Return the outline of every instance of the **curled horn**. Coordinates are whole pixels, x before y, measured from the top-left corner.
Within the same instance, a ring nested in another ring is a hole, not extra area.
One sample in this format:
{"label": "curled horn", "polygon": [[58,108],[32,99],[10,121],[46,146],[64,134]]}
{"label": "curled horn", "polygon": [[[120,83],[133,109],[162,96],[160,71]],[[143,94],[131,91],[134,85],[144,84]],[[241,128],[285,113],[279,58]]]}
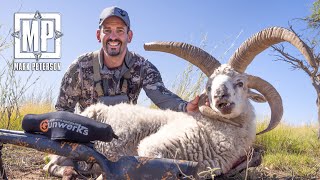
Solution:
{"label": "curled horn", "polygon": [[313,55],[309,47],[293,32],[287,29],[280,27],[272,27],[263,30],[248,39],[240,46],[229,60],[229,64],[238,72],[243,73],[254,58],[254,57],[269,47],[280,42],[286,41],[290,43],[298,49],[302,53],[309,64],[314,68],[316,67],[316,63],[315,63]]}
{"label": "curled horn", "polygon": [[[158,51],[170,53],[175,55],[186,60],[199,68],[204,73],[209,77],[214,71],[217,68],[222,64],[212,56],[203,50],[190,44],[177,42],[152,42],[150,43],[145,43],[144,45],[144,49],[150,51]],[[201,113],[209,116],[210,117],[217,117],[215,116],[211,116],[211,114],[206,112],[210,112],[211,109],[207,107],[204,103],[199,103],[198,105]],[[204,94],[203,94],[199,97],[203,97],[206,95]]]}
{"label": "curled horn", "polygon": [[248,87],[256,90],[264,96],[269,104],[269,106],[271,110],[271,117],[270,122],[267,128],[264,130],[256,134],[259,135],[265,133],[271,130],[277,126],[280,122],[283,114],[283,109],[282,100],[280,95],[277,91],[271,84],[264,80],[258,77],[250,75],[248,75]]}
{"label": "curled horn", "polygon": [[201,71],[207,75],[209,77],[214,71],[217,68],[221,65],[220,62],[208,53],[201,49],[192,45],[186,43],[174,42],[153,42],[149,43],[145,43],[144,45],[144,49],[148,51],[158,51],[170,53],[182,58],[186,60],[201,69]]}

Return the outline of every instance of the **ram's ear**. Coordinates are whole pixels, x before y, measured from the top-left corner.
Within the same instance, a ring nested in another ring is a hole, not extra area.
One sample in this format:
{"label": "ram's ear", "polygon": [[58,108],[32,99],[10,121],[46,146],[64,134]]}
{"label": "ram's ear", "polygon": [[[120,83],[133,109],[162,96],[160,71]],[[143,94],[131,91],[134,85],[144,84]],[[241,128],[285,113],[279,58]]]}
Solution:
{"label": "ram's ear", "polygon": [[262,95],[258,93],[254,92],[250,90],[249,90],[248,94],[248,98],[249,98],[254,101],[258,103],[263,103],[267,101],[265,97]]}

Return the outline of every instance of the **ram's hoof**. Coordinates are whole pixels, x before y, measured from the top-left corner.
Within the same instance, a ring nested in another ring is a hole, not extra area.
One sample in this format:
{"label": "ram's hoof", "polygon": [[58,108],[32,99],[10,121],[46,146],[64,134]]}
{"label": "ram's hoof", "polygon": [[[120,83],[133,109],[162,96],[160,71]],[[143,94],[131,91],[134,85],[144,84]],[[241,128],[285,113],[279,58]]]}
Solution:
{"label": "ram's hoof", "polygon": [[62,180],[68,180],[77,179],[75,178],[79,175],[78,174],[74,169],[73,167],[69,166],[65,168],[63,174]]}

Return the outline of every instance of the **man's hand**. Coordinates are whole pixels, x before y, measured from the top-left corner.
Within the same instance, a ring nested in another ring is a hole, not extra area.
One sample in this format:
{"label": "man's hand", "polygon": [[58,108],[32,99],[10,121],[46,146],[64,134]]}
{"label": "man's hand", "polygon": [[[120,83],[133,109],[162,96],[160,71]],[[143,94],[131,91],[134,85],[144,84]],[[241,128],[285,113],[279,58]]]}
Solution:
{"label": "man's hand", "polygon": [[192,101],[188,102],[188,103],[186,107],[187,113],[196,112],[198,112],[199,111],[198,104],[200,97],[197,95]]}

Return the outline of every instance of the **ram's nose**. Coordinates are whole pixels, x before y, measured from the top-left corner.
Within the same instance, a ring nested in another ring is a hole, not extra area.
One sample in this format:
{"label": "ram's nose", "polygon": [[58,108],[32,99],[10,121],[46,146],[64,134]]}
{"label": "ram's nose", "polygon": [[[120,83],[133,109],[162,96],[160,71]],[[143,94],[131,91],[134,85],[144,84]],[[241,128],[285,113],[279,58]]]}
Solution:
{"label": "ram's nose", "polygon": [[217,89],[214,94],[214,99],[219,100],[225,100],[229,98],[230,96],[229,91],[228,93],[228,88],[224,85],[223,85]]}

